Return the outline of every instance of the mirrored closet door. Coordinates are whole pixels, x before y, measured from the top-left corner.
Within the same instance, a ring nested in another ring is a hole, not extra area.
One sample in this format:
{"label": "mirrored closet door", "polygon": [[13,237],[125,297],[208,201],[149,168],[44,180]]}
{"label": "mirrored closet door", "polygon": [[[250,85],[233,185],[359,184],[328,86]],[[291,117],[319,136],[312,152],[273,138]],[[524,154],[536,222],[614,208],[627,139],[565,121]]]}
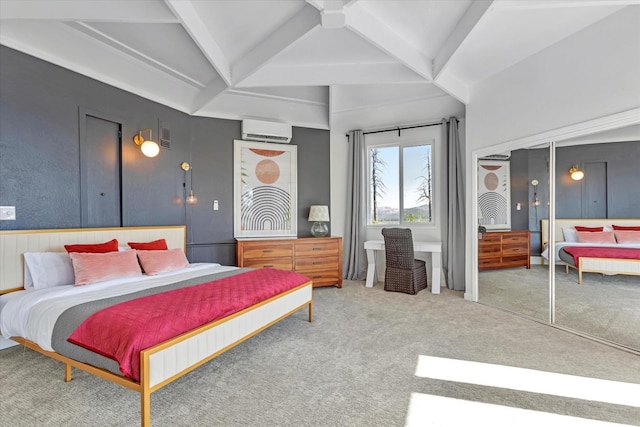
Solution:
{"label": "mirrored closet door", "polygon": [[511,311],[544,322],[549,322],[549,264],[541,262],[541,242],[540,219],[549,218],[549,164],[550,144],[512,151],[502,159],[497,156],[488,156],[479,160],[477,169],[478,177],[478,294],[480,303]]}
{"label": "mirrored closet door", "polygon": [[[611,225],[627,224],[635,218],[635,224],[640,225],[640,170],[638,163],[640,156],[640,132],[636,132],[637,138],[620,136],[618,130],[618,136],[607,137],[603,135],[594,141],[586,138],[575,141],[559,141],[556,148],[555,186],[556,200],[555,206],[556,230],[562,225],[565,232],[581,223],[603,228],[602,240],[611,237],[612,246],[619,246]],[[563,265],[574,261],[569,258],[556,267],[555,282],[555,321],[557,325],[624,346],[640,350],[640,276],[629,274],[613,274],[617,269],[602,265],[602,272],[583,272],[581,285],[577,268],[567,268]],[[633,273],[638,262],[630,259],[628,273]],[[570,171],[573,167],[583,173],[572,176]],[[631,136],[638,127],[629,129]],[[631,139],[627,141],[616,141],[616,139]],[[564,241],[571,237],[563,235]]]}

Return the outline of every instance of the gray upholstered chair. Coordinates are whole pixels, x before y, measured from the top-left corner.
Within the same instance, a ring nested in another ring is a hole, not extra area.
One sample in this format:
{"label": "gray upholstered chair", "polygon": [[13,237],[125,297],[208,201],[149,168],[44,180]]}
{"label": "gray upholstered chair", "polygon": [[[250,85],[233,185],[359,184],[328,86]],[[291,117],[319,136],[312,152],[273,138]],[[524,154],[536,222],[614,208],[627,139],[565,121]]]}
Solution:
{"label": "gray upholstered chair", "polygon": [[414,259],[414,252],[412,234],[410,229],[398,228],[383,228],[382,233],[385,244],[386,266],[384,288],[387,291],[402,292],[414,295],[427,287],[427,276],[425,262],[421,260]]}

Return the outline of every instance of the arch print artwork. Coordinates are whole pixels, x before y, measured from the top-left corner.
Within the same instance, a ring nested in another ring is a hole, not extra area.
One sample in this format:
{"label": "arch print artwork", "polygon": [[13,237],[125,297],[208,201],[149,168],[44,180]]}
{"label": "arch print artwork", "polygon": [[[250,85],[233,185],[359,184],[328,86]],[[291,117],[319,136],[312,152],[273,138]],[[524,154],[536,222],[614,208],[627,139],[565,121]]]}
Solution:
{"label": "arch print artwork", "polygon": [[478,165],[478,224],[484,226],[488,229],[507,230],[511,228],[510,191],[510,161],[479,160]]}
{"label": "arch print artwork", "polygon": [[253,142],[241,140],[234,140],[234,237],[264,237],[297,236],[297,147],[293,145]]}

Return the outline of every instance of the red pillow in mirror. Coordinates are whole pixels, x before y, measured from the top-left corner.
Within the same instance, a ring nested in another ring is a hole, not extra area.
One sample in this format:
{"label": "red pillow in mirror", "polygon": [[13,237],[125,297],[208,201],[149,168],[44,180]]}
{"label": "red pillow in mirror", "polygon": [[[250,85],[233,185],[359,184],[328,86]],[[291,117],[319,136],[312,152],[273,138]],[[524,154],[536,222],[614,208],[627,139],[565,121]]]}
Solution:
{"label": "red pillow in mirror", "polygon": [[119,251],[117,238],[107,242],[95,244],[75,244],[63,245],[68,253],[102,253],[115,252]]}
{"label": "red pillow in mirror", "polygon": [[575,226],[575,230],[577,231],[586,232],[602,232],[604,231],[604,227],[593,227],[579,226]]}
{"label": "red pillow in mirror", "polygon": [[613,229],[616,230],[639,231],[640,231],[640,226],[622,226],[612,225]]}
{"label": "red pillow in mirror", "polygon": [[128,242],[128,244],[132,249],[141,250],[169,250],[165,239],[159,239],[154,241],[148,242]]}

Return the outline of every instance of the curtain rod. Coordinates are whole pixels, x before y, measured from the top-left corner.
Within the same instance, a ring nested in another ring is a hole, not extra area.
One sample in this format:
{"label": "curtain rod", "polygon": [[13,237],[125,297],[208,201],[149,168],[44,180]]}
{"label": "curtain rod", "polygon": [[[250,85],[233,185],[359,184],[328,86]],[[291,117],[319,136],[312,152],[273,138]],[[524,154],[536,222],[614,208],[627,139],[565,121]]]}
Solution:
{"label": "curtain rod", "polygon": [[[432,122],[434,123],[429,123],[417,125],[404,126],[400,126],[393,128],[388,128],[379,130],[369,131],[363,132],[363,135],[381,133],[394,131],[398,132],[399,137],[401,130],[404,130],[418,128],[434,126],[438,125],[442,125],[442,122]],[[349,138],[349,134],[346,134],[347,139]],[[458,120],[456,117],[456,123]]]}

